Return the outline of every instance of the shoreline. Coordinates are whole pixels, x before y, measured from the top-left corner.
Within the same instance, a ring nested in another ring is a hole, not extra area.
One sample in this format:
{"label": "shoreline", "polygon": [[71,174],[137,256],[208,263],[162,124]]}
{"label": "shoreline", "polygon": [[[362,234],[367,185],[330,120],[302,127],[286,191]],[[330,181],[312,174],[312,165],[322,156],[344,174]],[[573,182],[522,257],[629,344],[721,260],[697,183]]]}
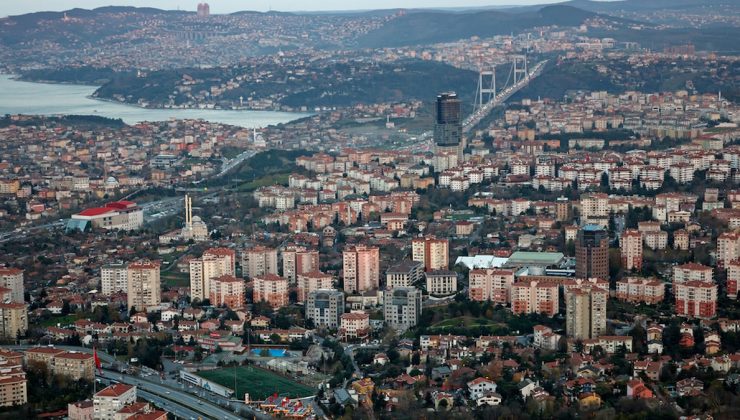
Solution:
{"label": "shoreline", "polygon": [[[296,119],[296,120],[315,115],[318,113],[311,111],[289,111],[278,109],[257,109],[245,107],[227,108],[215,107],[187,107],[175,106],[171,107],[159,106],[144,106],[136,103],[122,102],[115,99],[99,97],[92,95],[85,95],[85,98],[118,105],[128,106],[140,109],[149,110],[200,111],[214,111],[241,112],[245,111],[252,112],[277,113],[290,114],[308,114],[303,117]],[[28,79],[22,77],[21,75],[9,73],[0,73],[0,77],[6,76],[10,80],[20,82],[47,85],[77,86],[86,87],[99,88],[100,85],[84,83]]]}

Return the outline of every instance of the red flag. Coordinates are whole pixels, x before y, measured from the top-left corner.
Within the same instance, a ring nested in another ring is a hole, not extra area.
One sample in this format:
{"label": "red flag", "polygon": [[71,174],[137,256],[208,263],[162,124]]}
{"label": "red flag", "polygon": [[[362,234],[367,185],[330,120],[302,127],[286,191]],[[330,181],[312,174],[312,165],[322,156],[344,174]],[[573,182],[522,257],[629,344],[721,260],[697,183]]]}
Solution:
{"label": "red flag", "polygon": [[101,374],[102,374],[102,364],[97,354],[96,348],[94,346],[93,351],[94,362],[96,367]]}

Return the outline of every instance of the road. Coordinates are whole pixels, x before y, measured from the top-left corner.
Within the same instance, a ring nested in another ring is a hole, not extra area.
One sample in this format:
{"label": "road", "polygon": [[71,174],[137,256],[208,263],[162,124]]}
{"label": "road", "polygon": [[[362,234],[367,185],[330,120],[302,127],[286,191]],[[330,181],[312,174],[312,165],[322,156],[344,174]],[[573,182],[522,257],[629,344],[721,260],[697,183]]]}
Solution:
{"label": "road", "polygon": [[[170,379],[160,379],[157,375],[142,377],[129,375],[106,369],[101,374],[97,375],[101,380],[110,381],[111,380],[137,386],[137,392],[140,390],[145,392],[138,394],[143,398],[156,404],[165,403],[161,407],[183,418],[199,418],[234,420],[246,418],[270,419],[268,415],[258,412],[239,401],[231,400],[206,391],[201,389],[189,388]],[[60,349],[88,353],[92,353],[92,349],[83,347],[69,346],[54,346]],[[114,360],[113,356],[98,350],[98,356],[104,364],[110,366]],[[35,346],[23,345],[5,346],[17,350],[23,350]],[[148,397],[155,397],[153,400]],[[234,414],[235,410],[239,414]]]}
{"label": "road", "polygon": [[[484,118],[495,108],[503,103],[514,94],[524,87],[534,78],[539,76],[544,68],[547,61],[547,59],[536,64],[531,70],[528,75],[514,85],[508,87],[497,93],[496,99],[488,102],[483,107],[467,117],[463,122],[463,132],[466,133],[473,129]],[[423,133],[414,141],[399,149],[402,150],[412,150],[414,151],[431,149],[428,143],[433,137],[433,131],[430,130]]]}

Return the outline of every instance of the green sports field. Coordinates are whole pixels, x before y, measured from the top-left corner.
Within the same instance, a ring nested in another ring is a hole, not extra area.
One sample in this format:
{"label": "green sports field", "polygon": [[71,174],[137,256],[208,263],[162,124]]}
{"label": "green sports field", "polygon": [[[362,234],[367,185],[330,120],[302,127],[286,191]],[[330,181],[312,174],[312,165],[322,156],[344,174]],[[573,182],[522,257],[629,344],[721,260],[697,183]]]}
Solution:
{"label": "green sports field", "polygon": [[197,373],[200,376],[232,389],[234,386],[234,370],[236,369],[237,386],[236,393],[238,399],[243,399],[244,393],[248,392],[252,400],[259,399],[263,399],[275,393],[292,397],[304,397],[316,394],[315,390],[308,386],[296,382],[266,370],[250,366],[240,366],[235,368],[234,367],[205,371],[201,371]]}

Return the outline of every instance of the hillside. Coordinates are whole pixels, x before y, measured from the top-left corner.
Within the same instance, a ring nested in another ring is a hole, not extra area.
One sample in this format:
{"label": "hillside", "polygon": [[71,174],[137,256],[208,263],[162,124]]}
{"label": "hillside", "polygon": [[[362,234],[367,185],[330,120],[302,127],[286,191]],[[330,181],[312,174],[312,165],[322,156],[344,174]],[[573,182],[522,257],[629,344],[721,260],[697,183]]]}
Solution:
{"label": "hillside", "polygon": [[[300,76],[293,73],[289,66],[266,66],[254,68],[229,68],[164,70],[149,73],[146,77],[139,77],[131,73],[121,73],[95,91],[94,96],[107,99],[124,100],[129,103],[146,102],[152,106],[192,104],[207,102],[226,107],[239,104],[239,97],[251,97],[261,99],[269,99],[280,105],[291,107],[346,106],[362,103],[394,102],[412,100],[431,100],[436,92],[450,90],[458,91],[463,99],[471,101],[476,88],[477,78],[476,73],[436,62],[413,60],[394,63],[373,63],[366,61],[317,63],[306,73]],[[217,96],[199,97],[199,92],[209,91],[212,86],[220,86],[241,75],[250,75],[270,72],[270,77],[249,78],[236,87]],[[184,78],[196,80],[183,86]]]}
{"label": "hillside", "polygon": [[517,13],[505,12],[490,10],[470,12],[414,11],[390,21],[385,25],[360,37],[357,42],[359,46],[369,48],[423,44],[452,41],[476,36],[485,37],[519,32],[533,27],[553,25],[564,26],[578,26],[586,19],[596,14],[569,6],[556,5],[543,7],[535,12]]}

